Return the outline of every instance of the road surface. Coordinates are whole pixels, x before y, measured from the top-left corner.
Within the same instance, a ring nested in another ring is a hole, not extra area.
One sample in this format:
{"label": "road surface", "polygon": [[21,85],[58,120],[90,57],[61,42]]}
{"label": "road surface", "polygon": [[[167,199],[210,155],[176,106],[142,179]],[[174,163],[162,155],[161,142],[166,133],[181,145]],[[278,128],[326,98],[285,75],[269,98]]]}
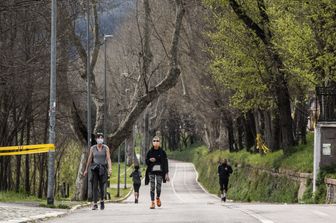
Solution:
{"label": "road surface", "polygon": [[205,192],[196,181],[196,172],[193,165],[190,163],[170,161],[170,175],[171,179],[170,183],[163,184],[163,188],[161,197],[162,203],[162,207],[153,210],[149,209],[150,201],[149,190],[149,186],[142,185],[140,192],[140,200],[138,204],[134,204],[133,196],[129,197],[125,202],[117,204],[107,204],[105,210],[100,210],[92,211],[88,208],[80,209],[68,216],[47,221],[57,223],[62,222],[81,223],[88,222],[93,223],[97,222],[101,223],[106,222],[129,223],[146,223],[150,222],[161,223],[215,223],[219,222],[232,223],[304,223],[327,223],[336,222],[336,205],[297,205],[250,203],[222,202],[216,197]]}

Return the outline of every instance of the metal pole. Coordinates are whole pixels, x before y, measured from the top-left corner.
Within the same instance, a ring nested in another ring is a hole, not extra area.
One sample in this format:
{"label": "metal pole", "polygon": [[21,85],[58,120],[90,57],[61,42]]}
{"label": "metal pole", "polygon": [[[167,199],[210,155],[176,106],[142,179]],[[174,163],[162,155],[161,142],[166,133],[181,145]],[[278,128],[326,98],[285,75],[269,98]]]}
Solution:
{"label": "metal pole", "polygon": [[[87,43],[86,41],[87,47],[87,75],[87,134],[87,146],[89,152],[91,145],[91,78],[90,59],[90,1],[88,0],[86,1],[87,17]],[[88,199],[91,200],[92,194],[92,185],[90,181],[91,174],[91,171],[89,171],[88,184]]]}
{"label": "metal pole", "polygon": [[117,197],[120,197],[120,147],[119,145],[118,152],[118,176],[117,191]]}
{"label": "metal pole", "polygon": [[107,117],[107,77],[106,79],[107,73],[107,56],[106,52],[107,46],[106,48],[107,38],[108,38],[114,37],[111,35],[104,35],[104,105],[103,122],[103,129],[104,137],[106,137],[107,131],[106,123]]}
{"label": "metal pole", "polygon": [[127,171],[127,167],[126,169],[127,165],[127,140],[125,140],[124,155],[124,189],[127,189],[127,181],[126,183],[127,177],[127,173],[126,173]]}
{"label": "metal pole", "polygon": [[[55,144],[55,134],[56,112],[56,40],[57,8],[57,4],[56,0],[52,0],[51,11],[51,62],[50,85],[50,97],[49,120],[49,144]],[[55,151],[49,151],[48,162],[48,177],[47,200],[47,205],[54,205],[54,186],[55,182],[54,175],[55,155]]]}
{"label": "metal pole", "polygon": [[103,129],[104,137],[106,137],[106,120],[107,110],[106,99],[107,95],[106,90],[106,63],[107,65],[106,58],[106,38],[104,35],[104,105],[103,122]]}

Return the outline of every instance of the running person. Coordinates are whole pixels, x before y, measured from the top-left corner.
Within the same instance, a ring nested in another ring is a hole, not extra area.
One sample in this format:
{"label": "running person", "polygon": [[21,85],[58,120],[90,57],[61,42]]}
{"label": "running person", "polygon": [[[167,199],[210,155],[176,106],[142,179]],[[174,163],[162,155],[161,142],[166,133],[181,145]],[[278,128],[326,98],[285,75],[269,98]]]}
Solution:
{"label": "running person", "polygon": [[135,169],[134,170],[131,174],[130,177],[132,177],[134,191],[135,203],[138,203],[139,195],[139,191],[141,184],[141,176],[142,178],[141,172],[138,165],[134,166]]}
{"label": "running person", "polygon": [[[98,202],[98,187],[99,185],[100,199],[100,209],[103,210],[105,206],[104,207],[104,202],[105,184],[108,178],[112,172],[112,165],[110,157],[110,151],[107,145],[103,144],[104,138],[102,133],[96,133],[96,139],[97,145],[92,146],[90,149],[89,155],[84,175],[85,177],[88,173],[89,165],[93,176],[93,199],[94,205],[93,203],[92,211],[98,209],[97,200]],[[107,169],[108,166],[108,171]]]}
{"label": "running person", "polygon": [[220,188],[221,196],[221,200],[225,202],[226,200],[226,196],[228,189],[229,178],[233,171],[231,166],[228,163],[227,159],[224,159],[223,162],[220,163],[218,167],[218,171]]}
{"label": "running person", "polygon": [[169,179],[169,175],[168,174],[169,170],[168,165],[168,161],[166,153],[160,146],[160,138],[156,136],[153,139],[153,146],[148,152],[146,156],[146,162],[147,166],[145,184],[147,185],[150,181],[150,190],[151,202],[150,209],[155,209],[155,188],[156,190],[156,204],[159,208],[161,205],[161,201],[160,199],[162,182],[165,183],[170,180]]}

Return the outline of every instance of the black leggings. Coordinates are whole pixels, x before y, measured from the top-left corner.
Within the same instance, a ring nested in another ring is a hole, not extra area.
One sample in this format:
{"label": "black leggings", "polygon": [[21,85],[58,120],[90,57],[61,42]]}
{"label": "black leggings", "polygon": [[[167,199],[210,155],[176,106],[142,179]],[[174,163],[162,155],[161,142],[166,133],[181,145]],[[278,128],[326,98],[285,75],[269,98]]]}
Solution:
{"label": "black leggings", "polygon": [[226,193],[228,191],[228,187],[229,179],[224,178],[220,178],[219,181],[220,187],[220,191],[223,192],[225,190]]}
{"label": "black leggings", "polygon": [[103,175],[99,175],[99,171],[92,171],[93,177],[93,199],[94,203],[97,203],[98,199],[98,186],[99,188],[99,193],[101,201],[103,201],[104,200],[105,188],[104,176]]}
{"label": "black leggings", "polygon": [[139,193],[139,191],[141,184],[133,184],[134,190],[134,192]]}

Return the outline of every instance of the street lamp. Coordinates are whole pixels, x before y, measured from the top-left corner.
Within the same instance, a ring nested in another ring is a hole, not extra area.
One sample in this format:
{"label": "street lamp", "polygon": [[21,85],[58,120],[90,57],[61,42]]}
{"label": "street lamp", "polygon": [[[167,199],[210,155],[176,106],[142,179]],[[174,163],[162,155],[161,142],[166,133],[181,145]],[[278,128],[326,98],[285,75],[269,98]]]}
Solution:
{"label": "street lamp", "polygon": [[107,89],[106,91],[107,84],[106,77],[107,63],[106,46],[106,42],[107,38],[111,38],[114,36],[112,35],[104,35],[104,104],[103,121],[103,129],[104,137],[106,137],[107,129],[106,131],[106,126],[107,108]]}
{"label": "street lamp", "polygon": [[[51,53],[50,86],[50,97],[49,120],[49,144],[55,144],[55,140],[56,134],[55,136],[56,113],[56,46],[57,32],[56,28],[57,22],[57,4],[56,0],[52,0],[51,9]],[[54,205],[54,188],[55,180],[54,175],[55,167],[55,151],[49,151],[48,156],[48,177],[47,200],[47,205]]]}

